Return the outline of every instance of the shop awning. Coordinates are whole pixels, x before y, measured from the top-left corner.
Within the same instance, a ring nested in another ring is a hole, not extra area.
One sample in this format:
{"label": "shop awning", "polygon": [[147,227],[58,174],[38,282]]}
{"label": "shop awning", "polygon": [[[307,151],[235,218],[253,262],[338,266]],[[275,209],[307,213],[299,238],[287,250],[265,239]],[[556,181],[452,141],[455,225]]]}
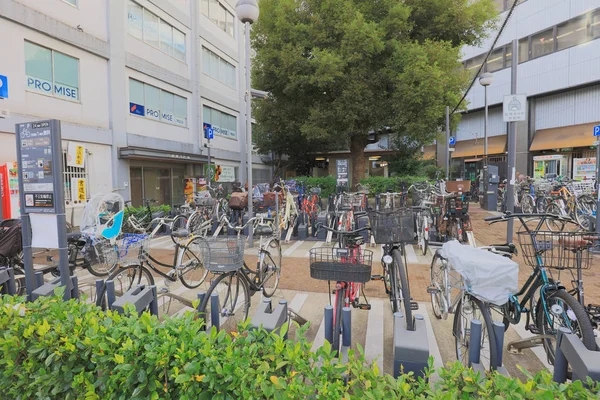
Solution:
{"label": "shop awning", "polygon": [[124,159],[129,159],[146,160],[193,164],[196,163],[207,163],[207,157],[202,155],[197,154],[174,152],[152,149],[133,147],[123,147],[119,149],[119,158]]}
{"label": "shop awning", "polygon": [[530,151],[557,149],[565,148],[584,147],[592,146],[596,139],[593,135],[593,128],[600,123],[594,123],[590,124],[584,124],[558,128],[537,130],[530,147]]}
{"label": "shop awning", "polygon": [[[452,154],[452,158],[476,157],[484,155],[484,138],[474,139],[470,140],[458,141],[455,146],[455,150]],[[504,154],[506,152],[507,136],[504,135],[489,137],[488,140],[488,155]]]}
{"label": "shop awning", "polygon": [[436,157],[437,146],[434,144],[435,145],[424,146],[424,150],[422,158],[425,160],[434,160]]}
{"label": "shop awning", "polygon": [[473,159],[467,159],[463,161],[466,163],[477,162],[482,160],[482,158],[471,158]]}

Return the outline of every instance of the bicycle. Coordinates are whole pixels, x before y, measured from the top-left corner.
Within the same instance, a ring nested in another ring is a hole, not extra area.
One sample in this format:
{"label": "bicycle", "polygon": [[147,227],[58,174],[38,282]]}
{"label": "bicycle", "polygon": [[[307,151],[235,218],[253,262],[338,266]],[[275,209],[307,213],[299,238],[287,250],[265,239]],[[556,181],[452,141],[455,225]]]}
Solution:
{"label": "bicycle", "polygon": [[386,292],[389,296],[392,313],[403,312],[407,330],[414,330],[414,319],[411,312],[418,309],[418,303],[411,301],[405,245],[414,241],[413,215],[411,209],[402,209],[391,213],[371,212],[369,216],[371,229],[376,243],[383,245],[383,252],[381,260],[383,272],[383,276],[372,276],[371,280],[383,280]]}
{"label": "bicycle", "polygon": [[[324,229],[338,235],[339,248],[312,248],[309,253],[311,278],[328,281],[330,302],[333,306],[333,337],[332,350],[338,355],[340,351],[340,339],[343,315],[342,308],[350,306],[366,310],[371,309],[361,284],[368,282],[371,278],[372,260],[373,252],[369,250],[362,250],[363,237],[356,235],[370,227],[365,227],[350,231],[339,231],[323,225],[319,225],[319,229]],[[331,281],[335,281],[335,300],[333,305],[331,299]],[[367,303],[359,303],[361,293]]]}
{"label": "bicycle", "polygon": [[[589,249],[592,245],[585,232],[572,231],[545,231],[541,230],[548,219],[553,219],[561,223],[572,223],[571,219],[549,214],[506,214],[496,217],[489,217],[484,220],[490,223],[504,222],[517,217],[521,223],[521,230],[517,232],[519,242],[526,264],[533,268],[533,272],[519,291],[510,297],[503,306],[488,304],[488,309],[501,315],[506,328],[511,324],[518,324],[523,313],[527,314],[527,329],[536,334],[540,334],[549,363],[554,363],[554,341],[559,327],[565,327],[577,335],[588,349],[593,350],[596,345],[592,323],[585,309],[565,288],[559,281],[552,278],[550,269],[560,270],[576,268],[577,262],[591,263],[591,256]],[[529,225],[535,220],[539,220],[532,229]],[[534,298],[539,292],[539,300]],[[530,325],[530,319],[535,323]]]}
{"label": "bicycle", "polygon": [[[279,239],[274,236],[273,219],[265,218],[258,216],[251,219],[245,224],[240,226],[232,226],[227,216],[222,216],[220,223],[235,231],[237,235],[218,237],[209,237],[202,240],[200,248],[200,254],[205,268],[216,276],[206,293],[199,307],[199,317],[204,319],[206,328],[214,327],[222,327],[229,332],[237,329],[239,323],[247,319],[252,297],[256,292],[261,292],[264,296],[269,298],[273,296],[278,286],[281,272],[281,249]],[[241,234],[250,224],[254,224],[254,234],[260,238],[259,250],[255,270],[251,269],[244,259],[244,250],[246,237]],[[214,293],[218,294],[218,302],[210,298]]]}
{"label": "bicycle", "polygon": [[125,222],[124,228],[129,231],[141,233],[145,233],[151,229],[154,220],[163,216],[165,212],[159,211],[153,212],[150,204],[157,202],[153,199],[143,199],[144,207],[139,211],[135,211],[131,206],[131,201],[126,201],[125,204],[127,212],[129,215]]}

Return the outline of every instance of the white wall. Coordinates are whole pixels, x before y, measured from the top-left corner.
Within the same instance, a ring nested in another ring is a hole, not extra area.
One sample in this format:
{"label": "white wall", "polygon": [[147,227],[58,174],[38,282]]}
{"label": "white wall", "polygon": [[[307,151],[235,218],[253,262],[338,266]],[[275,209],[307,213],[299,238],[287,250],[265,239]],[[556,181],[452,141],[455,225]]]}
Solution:
{"label": "white wall", "polygon": [[66,1],[60,0],[15,0],[33,9],[76,28],[79,25],[84,32],[106,41],[107,39],[106,6],[105,1],[97,0],[78,0],[78,5],[75,7]]}
{"label": "white wall", "polygon": [[[464,114],[457,128],[456,135],[457,141],[476,139],[480,139],[484,137],[484,111],[478,111],[470,113]],[[501,109],[499,108],[492,109],[489,109],[488,120],[488,137],[498,136],[506,134],[506,125],[503,121]]]}
{"label": "white wall", "polygon": [[[2,74],[7,76],[9,81],[9,98],[2,100],[2,108],[7,109],[12,113],[39,117],[40,119],[53,118],[74,123],[104,128],[109,128],[108,95],[107,82],[108,76],[107,61],[101,58],[25,27],[0,18],[0,32],[2,32],[2,53],[7,56],[2,58],[1,66]],[[80,88],[79,86],[80,102],[75,102],[26,90],[24,44],[25,40],[59,51],[79,59]]]}
{"label": "white wall", "polygon": [[600,121],[600,85],[594,86],[540,98],[536,102],[535,110],[536,114],[535,124],[537,129],[543,129],[590,123],[595,123]]}

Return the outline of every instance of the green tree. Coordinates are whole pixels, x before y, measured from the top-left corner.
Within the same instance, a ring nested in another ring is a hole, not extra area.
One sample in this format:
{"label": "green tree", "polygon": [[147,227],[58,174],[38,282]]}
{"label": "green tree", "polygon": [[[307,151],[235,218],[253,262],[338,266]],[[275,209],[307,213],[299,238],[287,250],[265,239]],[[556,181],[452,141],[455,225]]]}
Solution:
{"label": "green tree", "polygon": [[457,103],[468,79],[458,60],[461,44],[476,44],[488,27],[495,11],[492,0],[259,0],[261,15],[252,30],[252,45],[256,52],[253,65],[253,86],[271,93],[270,100],[256,103],[255,116],[263,131],[257,138],[258,151],[269,152],[274,146],[280,153],[297,158],[316,150],[325,151],[341,147],[349,148],[351,153],[353,185],[364,176],[367,167],[364,149],[368,141],[366,132],[390,127],[398,138],[417,145],[430,142],[435,138],[438,126],[443,123],[445,106]]}

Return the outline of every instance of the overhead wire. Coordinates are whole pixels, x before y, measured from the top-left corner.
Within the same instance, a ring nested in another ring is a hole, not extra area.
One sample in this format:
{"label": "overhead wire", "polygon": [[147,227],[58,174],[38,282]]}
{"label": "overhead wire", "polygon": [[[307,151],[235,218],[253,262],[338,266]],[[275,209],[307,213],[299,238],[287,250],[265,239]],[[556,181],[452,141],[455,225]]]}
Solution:
{"label": "overhead wire", "polygon": [[[491,46],[477,72],[474,76],[468,88],[464,93],[461,99],[453,109],[450,114],[453,114],[457,111],[461,104],[465,99],[468,93],[471,89],[482,71],[495,47],[498,41],[510,19],[513,13],[516,6],[519,2],[519,0],[514,0],[514,1],[506,17]],[[517,57],[518,55],[512,53],[512,57]]]}

